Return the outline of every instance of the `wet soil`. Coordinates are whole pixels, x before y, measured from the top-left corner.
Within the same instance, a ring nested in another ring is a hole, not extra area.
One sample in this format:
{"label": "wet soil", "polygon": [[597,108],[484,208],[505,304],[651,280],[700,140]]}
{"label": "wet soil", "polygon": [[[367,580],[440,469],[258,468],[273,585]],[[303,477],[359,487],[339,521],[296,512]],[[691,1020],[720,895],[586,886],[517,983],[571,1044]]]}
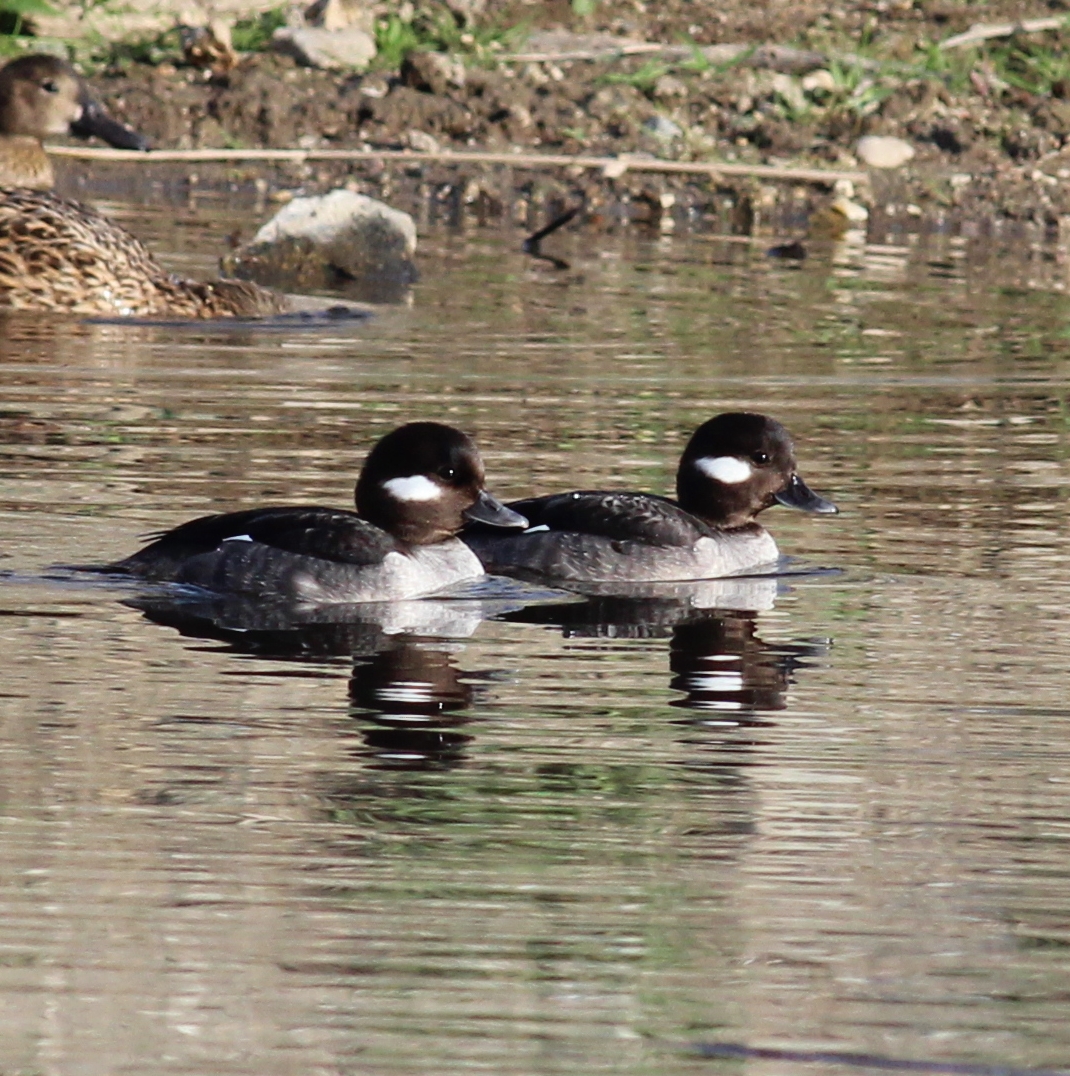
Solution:
{"label": "wet soil", "polygon": [[[533,62],[443,63],[441,57],[416,53],[400,68],[349,76],[306,68],[281,55],[248,54],[235,69],[221,75],[172,62],[119,64],[93,78],[94,87],[113,110],[163,147],[243,147],[477,149],[607,155],[640,154],[672,159],[856,167],[853,147],[863,134],[894,135],[908,140],[918,152],[905,168],[872,172],[872,189],[860,194],[885,208],[918,216],[1007,217],[1054,226],[1070,211],[1070,85],[1039,96],[1004,84],[981,57],[963,89],[933,77],[874,78],[873,102],[848,101],[842,91],[804,90],[807,70],[774,71],[741,64],[725,67],[663,62],[643,56]],[[606,32],[665,43],[795,44],[830,56],[856,45],[870,55],[916,57],[919,43],[940,41],[976,22],[1060,14],[1067,6],[1053,1],[1023,13],[1020,3],[956,3],[951,0],[878,0],[770,5],[730,2],[711,6],[680,0],[655,3],[601,2],[589,18],[577,17],[568,3],[488,3],[478,21],[501,26],[521,21],[532,30],[560,28],[577,33]],[[710,181],[630,174],[617,178],[561,174],[539,180],[566,200],[578,187],[593,202],[628,203],[631,214],[658,214],[668,203],[708,212],[720,191],[744,192],[749,200],[780,196],[751,180]],[[435,166],[423,176],[429,183],[454,185],[467,203],[482,199],[481,211],[509,213],[511,177],[496,184]],[[318,171],[320,180],[338,182],[338,168]],[[1030,36],[1030,41],[1058,45],[1054,34]]]}

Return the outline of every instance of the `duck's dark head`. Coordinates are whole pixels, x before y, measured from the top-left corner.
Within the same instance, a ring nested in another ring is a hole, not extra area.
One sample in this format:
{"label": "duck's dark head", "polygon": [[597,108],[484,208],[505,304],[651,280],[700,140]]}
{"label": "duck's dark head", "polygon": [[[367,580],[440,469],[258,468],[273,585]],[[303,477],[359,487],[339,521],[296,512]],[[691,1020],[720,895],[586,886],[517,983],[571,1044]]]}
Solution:
{"label": "duck's dark head", "polygon": [[798,474],[793,444],[785,428],[777,421],[757,413],[736,412],[721,414],[701,425],[692,436],[682,456],[677,475],[677,497],[682,508],[720,529],[731,529],[751,523],[760,512],[776,503],[816,513],[836,513],[836,507],[810,490]]}
{"label": "duck's dark head", "polygon": [[468,520],[504,527],[526,528],[526,519],[502,505],[484,489],[484,466],[474,442],[464,432],[437,422],[413,422],[396,429],[381,439],[369,452],[356,487],[357,514],[408,544],[423,545],[442,541],[458,533]]}
{"label": "duck's dark head", "polygon": [[135,131],[113,119],[88,91],[81,79],[70,65],[57,57],[46,54],[30,54],[11,61],[0,70],[0,133],[41,139],[50,135],[74,134],[83,137],[98,136],[114,147],[143,150],[148,148],[149,142]]}

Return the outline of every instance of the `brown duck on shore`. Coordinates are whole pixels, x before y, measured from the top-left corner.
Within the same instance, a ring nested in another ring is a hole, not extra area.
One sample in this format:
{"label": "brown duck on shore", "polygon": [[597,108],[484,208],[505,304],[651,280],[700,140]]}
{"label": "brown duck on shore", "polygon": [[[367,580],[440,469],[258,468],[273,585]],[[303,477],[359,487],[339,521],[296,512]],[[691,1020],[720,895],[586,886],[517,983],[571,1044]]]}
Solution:
{"label": "brown duck on shore", "polygon": [[72,67],[56,57],[36,53],[16,59],[0,69],[0,309],[54,311],[85,315],[193,318],[252,317],[278,313],[288,308],[282,296],[250,282],[223,280],[200,282],[182,279],[164,270],[136,237],[85,205],[57,197],[50,190],[54,176],[40,139],[53,134],[96,135],[121,148],[146,149],[145,138],[114,120],[92,99]]}

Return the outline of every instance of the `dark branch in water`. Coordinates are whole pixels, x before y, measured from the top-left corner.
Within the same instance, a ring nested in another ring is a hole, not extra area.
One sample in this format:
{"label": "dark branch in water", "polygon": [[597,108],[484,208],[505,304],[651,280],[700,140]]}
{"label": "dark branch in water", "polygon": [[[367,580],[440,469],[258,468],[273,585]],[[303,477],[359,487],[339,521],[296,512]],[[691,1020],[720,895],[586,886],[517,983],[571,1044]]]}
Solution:
{"label": "dark branch in water", "polygon": [[540,248],[541,241],[573,220],[581,211],[583,207],[582,203],[569,209],[552,220],[546,225],[525,239],[521,248],[523,252],[535,258],[550,262],[556,269],[565,270],[571,267],[568,262],[542,252]]}

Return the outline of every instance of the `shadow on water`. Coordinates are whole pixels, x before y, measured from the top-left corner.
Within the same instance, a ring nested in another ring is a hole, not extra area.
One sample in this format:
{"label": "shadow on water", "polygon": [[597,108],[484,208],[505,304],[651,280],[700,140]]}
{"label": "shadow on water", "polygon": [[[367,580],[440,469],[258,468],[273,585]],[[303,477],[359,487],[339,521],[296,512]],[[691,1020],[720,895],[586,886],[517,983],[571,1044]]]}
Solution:
{"label": "shadow on water", "polygon": [[91,317],[82,319],[87,325],[126,326],[134,328],[163,328],[188,331],[230,333],[240,332],[291,333],[328,327],[335,328],[348,324],[361,325],[374,316],[372,310],[343,304],[334,304],[320,308],[303,309],[261,317],[244,318],[240,317],[207,319],[171,318]]}

